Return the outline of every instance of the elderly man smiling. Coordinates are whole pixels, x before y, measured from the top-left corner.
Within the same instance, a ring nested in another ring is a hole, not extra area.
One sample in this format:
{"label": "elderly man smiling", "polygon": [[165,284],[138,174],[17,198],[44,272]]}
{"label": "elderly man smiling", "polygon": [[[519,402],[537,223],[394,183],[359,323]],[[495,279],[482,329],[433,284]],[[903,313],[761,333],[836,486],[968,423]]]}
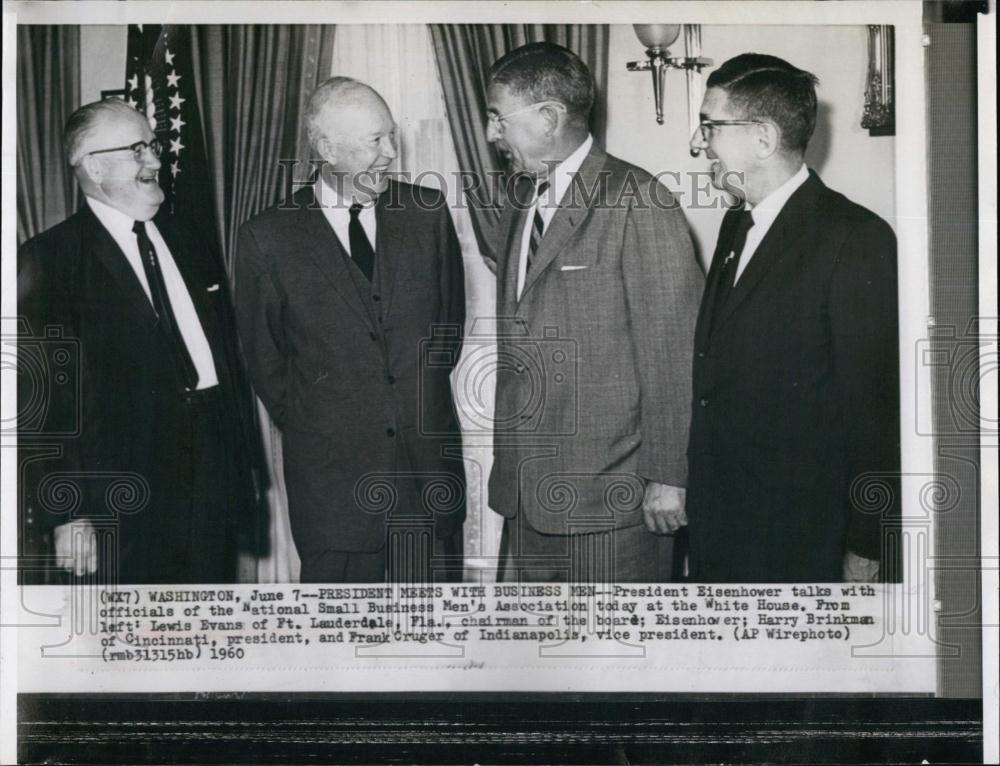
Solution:
{"label": "elderly man smiling", "polygon": [[[30,462],[23,475],[26,534],[45,529],[52,534],[59,563],[77,577],[102,569],[102,580],[129,583],[233,582],[236,577],[236,532],[255,500],[250,456],[254,454],[249,391],[240,370],[225,273],[216,257],[199,244],[183,224],[158,211],[165,198],[158,184],[160,146],[145,118],[123,102],[115,99],[86,104],[69,117],[64,138],[67,155],[87,204],[68,220],[27,242],[18,253],[18,308],[36,334],[56,332],[79,348],[78,399],[45,392],[58,422],[78,422],[77,435],[59,440],[58,457]],[[74,508],[60,508],[52,487],[74,484]],[[95,530],[97,523],[110,536],[97,545]],[[39,392],[20,384],[22,402]],[[34,441],[25,433],[20,444],[30,450]]]}
{"label": "elderly man smiling", "polygon": [[306,118],[311,145],[322,164],[317,181],[241,228],[236,267],[237,317],[255,389],[283,434],[283,463],[293,537],[301,559],[302,582],[366,582],[431,578],[433,567],[459,579],[462,571],[461,538],[465,509],[465,487],[460,434],[448,377],[459,355],[464,319],[464,279],[460,248],[443,194],[391,180],[387,172],[397,153],[395,123],[383,99],[365,83],[336,76],[321,84],[310,98]]}

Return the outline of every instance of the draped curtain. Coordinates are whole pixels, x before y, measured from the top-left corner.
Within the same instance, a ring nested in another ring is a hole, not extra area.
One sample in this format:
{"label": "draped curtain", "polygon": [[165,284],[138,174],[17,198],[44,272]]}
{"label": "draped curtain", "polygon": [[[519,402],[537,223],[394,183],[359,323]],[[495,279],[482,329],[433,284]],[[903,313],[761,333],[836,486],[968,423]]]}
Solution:
{"label": "draped curtain", "polygon": [[[483,179],[500,170],[496,155],[485,139],[486,93],[488,71],[493,62],[509,51],[529,42],[545,41],[559,44],[576,52],[590,69],[596,82],[597,96],[591,122],[591,130],[598,142],[603,143],[606,120],[606,90],[608,66],[609,27],[605,25],[522,25],[430,24],[450,124],[461,169]],[[484,257],[495,263],[493,248],[494,234],[499,222],[500,210],[496,200],[488,200],[492,204],[480,205],[470,198],[468,205],[480,249]]]}
{"label": "draped curtain", "polygon": [[196,25],[192,55],[214,191],[224,257],[231,274],[238,227],[255,214],[272,205],[293,189],[292,183],[309,175],[305,165],[310,155],[303,119],[308,94],[329,75],[334,33],[334,26],[304,25]]}
{"label": "draped curtain", "polygon": [[[212,178],[219,234],[227,270],[231,276],[238,229],[242,223],[286,196],[310,175],[307,163],[311,155],[303,119],[308,96],[331,72],[334,26],[304,25],[193,26],[192,58],[209,168]],[[260,555],[241,560],[241,580],[251,582],[291,582],[298,578],[298,562],[291,539],[283,477],[280,433],[258,401],[258,409],[269,473],[267,504],[269,512],[268,544]]]}
{"label": "draped curtain", "polygon": [[64,220],[78,208],[78,188],[64,159],[62,135],[67,118],[80,104],[80,34],[77,26],[36,26],[18,25],[17,30],[17,143],[16,162],[17,184],[17,231],[19,244]]}

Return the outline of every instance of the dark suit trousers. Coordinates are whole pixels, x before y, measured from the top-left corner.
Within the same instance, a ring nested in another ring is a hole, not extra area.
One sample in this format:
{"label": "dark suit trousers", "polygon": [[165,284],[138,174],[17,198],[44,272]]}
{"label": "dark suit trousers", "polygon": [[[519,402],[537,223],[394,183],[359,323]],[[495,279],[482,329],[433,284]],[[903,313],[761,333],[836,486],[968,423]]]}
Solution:
{"label": "dark suit trousers", "polygon": [[398,442],[395,459],[398,497],[395,507],[386,515],[385,543],[379,550],[359,552],[312,548],[297,544],[301,560],[300,583],[332,583],[425,582],[439,581],[458,582],[462,581],[463,531],[461,526],[450,536],[442,538],[436,534],[432,515],[424,509],[419,488],[412,477],[411,464],[402,445]]}
{"label": "dark suit trousers", "polygon": [[150,554],[148,540],[142,545],[131,545],[139,531],[130,529],[130,517],[123,516],[120,523],[118,566],[119,581],[123,583],[177,584],[192,583],[232,583],[236,573],[236,552],[235,531],[231,522],[235,482],[238,475],[230,441],[224,437],[224,407],[219,389],[215,388],[182,395],[174,426],[176,465],[170,475],[175,484],[171,489],[174,500],[169,507],[158,506],[154,486],[150,505],[138,514],[167,514],[159,519],[136,519],[148,535],[152,529],[164,535],[157,546],[157,554]]}
{"label": "dark suit trousers", "polygon": [[641,582],[668,582],[675,579],[673,557],[674,535],[654,535],[643,525],[586,534],[556,535],[540,533],[529,524],[522,512],[515,517],[505,519],[501,540],[497,581],[502,582],[597,582],[610,583]]}

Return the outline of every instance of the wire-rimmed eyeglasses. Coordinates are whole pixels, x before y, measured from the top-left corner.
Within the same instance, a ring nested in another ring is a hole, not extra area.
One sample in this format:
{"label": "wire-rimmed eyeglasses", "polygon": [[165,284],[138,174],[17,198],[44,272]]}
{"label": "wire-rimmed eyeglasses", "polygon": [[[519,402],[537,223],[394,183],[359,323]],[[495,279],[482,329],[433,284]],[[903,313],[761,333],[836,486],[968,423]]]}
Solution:
{"label": "wire-rimmed eyeglasses", "polygon": [[154,138],[151,142],[140,141],[129,145],[110,148],[92,151],[86,154],[90,155],[129,150],[133,152],[133,156],[136,162],[142,162],[144,154],[147,149],[158,159],[161,155],[163,150],[163,146],[159,139]]}

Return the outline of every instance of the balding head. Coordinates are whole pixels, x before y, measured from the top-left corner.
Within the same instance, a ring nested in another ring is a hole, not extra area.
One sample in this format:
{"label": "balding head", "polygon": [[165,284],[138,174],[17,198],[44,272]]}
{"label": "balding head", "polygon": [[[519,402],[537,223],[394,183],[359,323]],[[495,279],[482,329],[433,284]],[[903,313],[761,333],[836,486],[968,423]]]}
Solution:
{"label": "balding head", "polygon": [[351,109],[364,108],[376,110],[380,107],[388,112],[388,107],[380,95],[368,85],[353,78],[334,76],[321,83],[310,96],[306,107],[305,120],[310,144],[317,153],[321,154],[319,143],[323,138],[332,139],[337,137],[328,133],[332,116],[335,120],[336,113]]}
{"label": "balding head", "polygon": [[64,129],[63,139],[65,156],[70,166],[76,168],[86,153],[103,147],[99,145],[102,128],[119,119],[129,121],[143,118],[134,108],[117,98],[111,98],[83,105],[71,114]]}
{"label": "balding head", "polygon": [[396,156],[395,124],[388,106],[379,94],[367,85],[351,78],[333,77],[322,83],[309,98],[305,117],[310,143],[316,153],[325,163],[323,170],[324,178],[340,195],[364,202],[385,189],[388,168]]}
{"label": "balding head", "polygon": [[85,195],[108,205],[136,220],[148,220],[154,216],[165,198],[156,178],[161,168],[153,133],[147,118],[119,99],[108,99],[82,106],[71,115],[64,131],[64,144],[67,158]]}

